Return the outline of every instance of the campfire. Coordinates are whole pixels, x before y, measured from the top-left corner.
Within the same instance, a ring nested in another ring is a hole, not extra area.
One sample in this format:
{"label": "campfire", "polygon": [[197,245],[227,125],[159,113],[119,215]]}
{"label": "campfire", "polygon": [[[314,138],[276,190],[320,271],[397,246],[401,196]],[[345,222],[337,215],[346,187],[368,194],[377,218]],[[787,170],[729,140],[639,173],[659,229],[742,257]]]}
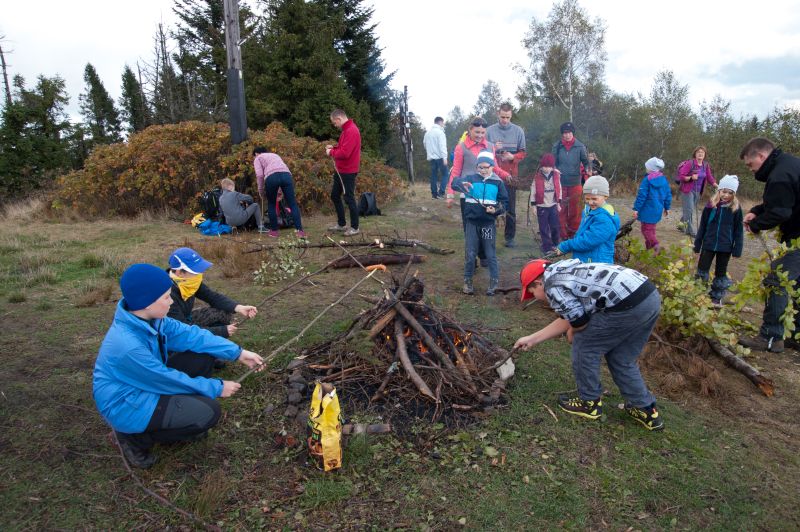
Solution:
{"label": "campfire", "polygon": [[478,329],[461,324],[423,302],[424,282],[415,274],[409,275],[408,266],[401,279],[393,278],[393,288],[385,287],[383,298],[363,298],[375,304],[354,319],[346,331],[336,337],[305,350],[287,368],[292,372],[288,383],[316,380],[333,384],[349,409],[379,413],[384,421],[406,421],[416,417],[436,421],[441,419],[450,425],[483,416],[498,405],[507,402],[506,384],[515,371],[510,353],[485,338]]}

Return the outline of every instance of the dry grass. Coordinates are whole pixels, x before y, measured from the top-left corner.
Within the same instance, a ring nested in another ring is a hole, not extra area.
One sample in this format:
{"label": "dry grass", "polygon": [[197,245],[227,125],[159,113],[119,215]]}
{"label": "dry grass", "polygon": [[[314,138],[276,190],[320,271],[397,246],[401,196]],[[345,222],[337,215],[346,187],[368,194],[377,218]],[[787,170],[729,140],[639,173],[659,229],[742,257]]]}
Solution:
{"label": "dry grass", "polygon": [[237,242],[227,239],[216,238],[193,243],[187,241],[183,244],[194,249],[207,260],[213,262],[225,278],[243,278],[250,277],[253,271],[257,269],[264,257],[265,253],[244,253],[247,247]]}
{"label": "dry grass", "polygon": [[45,218],[48,218],[47,213],[50,202],[41,197],[34,197],[5,205],[0,215],[0,221],[11,223],[20,223],[40,221]]}
{"label": "dry grass", "polygon": [[223,469],[218,469],[209,472],[203,478],[198,489],[194,502],[194,511],[201,516],[207,516],[215,513],[220,506],[229,498],[233,488],[233,482]]}
{"label": "dry grass", "polygon": [[75,306],[80,307],[91,307],[111,301],[114,294],[114,285],[110,282],[104,280],[99,282],[91,282],[83,287],[75,302]]}

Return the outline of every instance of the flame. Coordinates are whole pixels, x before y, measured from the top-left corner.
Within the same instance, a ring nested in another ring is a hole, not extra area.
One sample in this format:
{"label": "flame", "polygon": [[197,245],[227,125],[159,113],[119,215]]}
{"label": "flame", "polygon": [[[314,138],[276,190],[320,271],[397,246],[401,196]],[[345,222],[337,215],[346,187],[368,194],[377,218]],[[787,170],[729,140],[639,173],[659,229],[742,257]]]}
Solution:
{"label": "flame", "polygon": [[417,342],[417,347],[420,353],[426,353],[429,351],[428,350],[424,343],[421,340]]}

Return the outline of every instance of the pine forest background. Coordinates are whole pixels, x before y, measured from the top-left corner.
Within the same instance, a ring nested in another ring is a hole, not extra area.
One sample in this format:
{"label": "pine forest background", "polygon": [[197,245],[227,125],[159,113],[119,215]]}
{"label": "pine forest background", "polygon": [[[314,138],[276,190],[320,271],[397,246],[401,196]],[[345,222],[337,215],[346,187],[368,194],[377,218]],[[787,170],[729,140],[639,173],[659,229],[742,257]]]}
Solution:
{"label": "pine forest background", "polygon": [[[75,190],[82,181],[107,179],[107,195],[121,194],[118,177],[127,171],[126,183],[145,189],[159,181],[180,178],[182,170],[172,165],[193,165],[195,184],[188,189],[191,196],[227,170],[247,173],[247,147],[232,147],[227,139],[226,58],[222,0],[175,0],[173,9],[179,20],[174,27],[154,27],[153,46],[136,65],[120,65],[120,80],[122,97],[114,102],[88,57],[84,72],[85,90],[78,97],[82,121],[70,120],[65,110],[71,98],[61,77],[44,73],[31,81],[7,71],[3,60],[4,90],[0,130],[0,201],[7,201],[38,191]],[[800,110],[777,107],[766,116],[732,114],[730,102],[718,96],[693,108],[689,100],[689,88],[667,69],[656,74],[651,92],[614,92],[605,82],[605,22],[588,16],[576,0],[555,2],[546,20],[533,18],[522,40],[528,56],[519,58],[521,82],[514,95],[502,94],[496,81],[487,79],[471,110],[455,106],[445,115],[450,150],[473,115],[481,115],[493,124],[497,106],[506,101],[515,107],[514,121],[526,131],[529,155],[521,171],[532,173],[539,158],[559,138],[558,125],[567,119],[575,122],[577,137],[604,162],[604,174],[614,182],[635,181],[644,171],[643,162],[653,154],[666,160],[668,175],[701,144],[706,146],[715,174],[749,175],[737,156],[742,145],[753,136],[767,136],[788,152],[800,153]],[[339,136],[327,117],[333,108],[344,108],[361,128],[364,150],[376,175],[395,185],[400,174],[382,168],[380,162],[405,173],[405,157],[399,133],[404,123],[399,112],[401,95],[390,87],[394,73],[381,57],[382,49],[376,35],[372,9],[360,0],[261,0],[253,6],[240,5],[240,25],[248,127],[254,132],[268,132],[261,139],[283,138],[309,170],[322,172],[309,153],[316,144]],[[175,154],[170,138],[182,139],[186,153],[150,165],[144,177],[131,179],[130,171],[113,160],[132,160],[135,153],[166,148]],[[422,140],[426,125],[414,117],[410,119],[417,179],[426,180],[428,171]],[[215,172],[204,183],[196,153],[212,153]],[[218,144],[209,149],[209,139],[197,133],[200,122],[213,126]],[[171,127],[149,133],[150,144],[129,148],[145,129]],[[742,194],[756,196],[758,186],[751,180],[742,180]],[[275,122],[281,122],[280,130],[266,129]],[[113,149],[99,149],[106,145],[119,145]],[[289,132],[298,138],[285,140]],[[413,97],[413,79],[408,84]]]}

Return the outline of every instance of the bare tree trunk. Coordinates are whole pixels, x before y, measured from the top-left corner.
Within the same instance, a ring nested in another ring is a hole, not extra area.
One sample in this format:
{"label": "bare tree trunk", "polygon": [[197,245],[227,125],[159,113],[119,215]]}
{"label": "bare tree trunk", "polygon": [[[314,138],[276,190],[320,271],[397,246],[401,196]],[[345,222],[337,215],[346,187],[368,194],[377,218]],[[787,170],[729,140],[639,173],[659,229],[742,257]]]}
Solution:
{"label": "bare tree trunk", "polygon": [[[4,84],[4,88],[6,100],[6,106],[10,106],[12,102],[11,97],[10,87],[7,72],[7,67],[4,52],[1,45],[0,47],[0,61],[2,64],[2,71]],[[0,36],[0,41],[1,39],[5,36]]]}

